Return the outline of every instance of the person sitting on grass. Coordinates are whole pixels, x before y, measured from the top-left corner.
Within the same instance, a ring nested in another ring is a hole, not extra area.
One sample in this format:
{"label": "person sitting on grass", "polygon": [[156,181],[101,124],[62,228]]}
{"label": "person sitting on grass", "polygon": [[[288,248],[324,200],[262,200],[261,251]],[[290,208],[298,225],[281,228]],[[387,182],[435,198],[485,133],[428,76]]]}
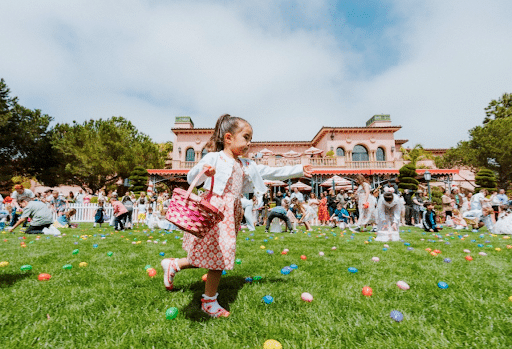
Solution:
{"label": "person sitting on grass", "polygon": [[341,203],[338,203],[336,208],[333,214],[330,218],[330,219],[334,224],[334,226],[337,226],[344,230],[347,225],[348,225],[350,216],[347,210],[343,206]]}
{"label": "person sitting on grass", "polygon": [[21,198],[18,202],[21,207],[23,208],[23,212],[19,220],[11,227],[7,228],[7,230],[12,231],[25,222],[29,217],[31,220],[30,225],[25,232],[27,234],[43,234],[43,228],[50,228],[53,222],[53,215],[51,211],[46,204],[40,201],[33,201],[29,198]]}
{"label": "person sitting on grass", "polygon": [[428,232],[437,232],[443,228],[438,227],[436,221],[437,223],[437,218],[436,214],[434,210],[434,203],[428,201],[424,203],[424,205],[426,209],[427,210],[423,212],[423,220],[422,218],[424,230]]}
{"label": "person sitting on grass", "polygon": [[62,215],[58,216],[56,221],[54,222],[54,226],[57,228],[67,228],[72,227],[72,226],[70,222],[70,218],[76,214],[76,209],[72,208],[64,213],[64,215]]}

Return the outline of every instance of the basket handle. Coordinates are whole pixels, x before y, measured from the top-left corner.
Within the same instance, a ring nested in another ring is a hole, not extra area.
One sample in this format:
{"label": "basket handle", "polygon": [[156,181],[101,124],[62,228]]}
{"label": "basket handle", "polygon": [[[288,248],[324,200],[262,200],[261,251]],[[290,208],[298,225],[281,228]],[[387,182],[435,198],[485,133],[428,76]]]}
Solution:
{"label": "basket handle", "polygon": [[[205,169],[203,168],[200,173],[196,176],[190,185],[185,197],[185,200],[188,200],[189,197],[192,192],[192,191],[196,186],[196,185],[200,178],[208,169]],[[212,192],[214,184],[214,176],[212,176],[211,179],[211,187],[206,198],[207,202],[208,200],[209,202],[212,195]]]}

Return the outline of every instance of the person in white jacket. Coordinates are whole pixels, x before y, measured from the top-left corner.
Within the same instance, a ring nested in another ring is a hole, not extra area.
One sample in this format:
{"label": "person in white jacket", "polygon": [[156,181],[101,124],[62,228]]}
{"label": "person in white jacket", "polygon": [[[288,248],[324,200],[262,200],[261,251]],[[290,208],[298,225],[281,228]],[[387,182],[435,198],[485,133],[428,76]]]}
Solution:
{"label": "person in white jacket", "polygon": [[198,184],[204,183],[204,188],[212,193],[210,204],[218,208],[224,215],[223,220],[217,224],[201,238],[188,233],[184,233],[183,248],[187,253],[187,258],[174,258],[164,259],[161,264],[164,270],[164,284],[168,290],[172,290],[174,283],[174,275],[182,269],[199,267],[208,269],[207,279],[205,283],[205,292],[202,297],[201,308],[204,312],[213,317],[228,317],[230,313],[217,303],[217,290],[223,270],[229,270],[233,268],[235,256],[236,238],[243,214],[241,200],[242,193],[253,193],[259,196],[264,194],[267,189],[262,179],[280,180],[304,176],[311,176],[311,165],[304,166],[300,165],[275,168],[257,164],[249,159],[240,158],[248,151],[252,136],[252,127],[246,120],[226,114],[220,117],[217,121],[214,132],[206,147],[212,152],[205,155],[189,172],[187,177],[189,184],[199,175]]}
{"label": "person in white jacket", "polygon": [[398,196],[394,194],[394,189],[387,187],[384,190],[384,194],[379,198],[377,206],[377,223],[378,227],[377,236],[375,240],[383,242],[390,241],[399,241],[399,227],[402,209],[402,205]]}

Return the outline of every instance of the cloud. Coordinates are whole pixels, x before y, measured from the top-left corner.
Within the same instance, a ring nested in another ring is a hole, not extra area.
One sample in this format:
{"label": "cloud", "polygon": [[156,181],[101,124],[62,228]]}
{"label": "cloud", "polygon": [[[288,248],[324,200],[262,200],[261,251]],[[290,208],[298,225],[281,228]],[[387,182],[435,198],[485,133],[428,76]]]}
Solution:
{"label": "cloud", "polygon": [[[217,116],[226,112],[246,118],[253,123],[255,140],[310,140],[322,126],[360,126],[375,113],[390,113],[394,124],[404,126],[397,136],[428,147],[452,146],[466,135],[467,130],[483,120],[483,108],[493,99],[510,90],[512,49],[506,44],[511,28],[505,0],[482,4],[477,1],[467,1],[462,8],[441,1],[423,2],[396,1],[388,6],[391,15],[402,18],[383,28],[379,36],[390,43],[386,51],[371,36],[356,50],[342,31],[365,31],[347,24],[343,17],[332,20],[333,1],[263,1],[254,3],[218,1],[147,2],[132,0],[121,2],[85,1],[63,3],[59,1],[6,3],[1,6],[4,17],[0,30],[14,34],[0,38],[4,53],[0,59],[3,75],[12,92],[26,107],[43,109],[59,122],[80,121],[122,115],[157,141],[170,140],[175,115],[190,115],[198,127],[213,127]],[[377,70],[368,65],[379,60],[379,56],[396,55],[396,59]]]}

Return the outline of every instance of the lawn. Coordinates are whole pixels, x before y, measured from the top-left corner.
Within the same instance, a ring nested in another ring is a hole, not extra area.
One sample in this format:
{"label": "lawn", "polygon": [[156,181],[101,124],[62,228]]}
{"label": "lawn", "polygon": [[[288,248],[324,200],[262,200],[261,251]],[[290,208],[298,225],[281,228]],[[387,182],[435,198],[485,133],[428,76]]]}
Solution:
{"label": "lawn", "polygon": [[[66,236],[56,237],[25,235],[19,232],[0,234],[0,260],[10,264],[0,268],[0,348],[223,348],[262,348],[266,339],[276,339],[285,348],[507,348],[512,346],[512,283],[511,272],[512,242],[502,236],[492,236],[487,233],[444,231],[436,236],[416,228],[406,229],[401,233],[402,242],[390,242],[386,251],[382,243],[366,241],[374,234],[343,232],[338,229],[316,228],[315,232],[291,234],[265,234],[260,226],[253,234],[240,232],[236,256],[242,261],[223,276],[219,290],[219,302],[232,313],[228,319],[210,319],[200,311],[199,304],[205,286],[201,278],[205,269],[186,270],[177,274],[174,291],[168,293],[163,286],[160,252],[170,256],[185,257],[181,244],[182,234],[139,229],[116,233],[109,227],[95,228],[82,223],[78,229],[60,229]],[[165,314],[169,307],[179,308],[179,314],[174,320],[167,320]],[[403,313],[403,321],[397,323],[389,315],[394,309]],[[281,273],[281,268],[294,264],[299,267],[286,276]],[[310,304],[301,300],[302,292],[308,292],[315,298]],[[144,268],[149,264],[159,273],[151,279]],[[370,298],[361,294],[363,286],[370,286],[374,292]],[[37,281],[40,273],[51,273],[50,281]],[[411,288],[403,291],[395,285],[401,279]],[[272,304],[265,304],[261,298],[267,295],[274,297]],[[262,280],[249,283],[244,279],[260,275]],[[438,256],[431,255],[426,248],[441,250]],[[21,271],[20,266],[29,264],[33,267],[31,271]],[[448,283],[447,290],[437,287],[440,281]],[[88,262],[88,267],[79,267],[79,262]],[[356,273],[348,272],[349,267],[358,268]],[[65,264],[71,264],[73,269],[62,269]],[[372,257],[380,257],[380,262],[372,262]],[[472,255],[473,261],[466,261],[466,255]],[[289,248],[288,255],[280,253]]]}

